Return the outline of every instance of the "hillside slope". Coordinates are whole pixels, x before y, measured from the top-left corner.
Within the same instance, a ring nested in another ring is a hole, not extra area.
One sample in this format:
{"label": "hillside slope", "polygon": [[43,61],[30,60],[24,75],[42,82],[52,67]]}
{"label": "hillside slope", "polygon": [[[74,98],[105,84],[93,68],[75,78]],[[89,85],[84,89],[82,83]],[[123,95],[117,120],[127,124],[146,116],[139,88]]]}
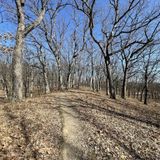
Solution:
{"label": "hillside slope", "polygon": [[67,160],[84,160],[82,159],[91,160],[106,160],[111,159],[130,160],[139,159],[158,160],[160,156],[160,114],[159,105],[145,106],[131,99],[125,101],[120,99],[116,100],[112,100],[105,96],[88,91],[72,90],[67,92],[58,92],[35,98],[29,99],[20,103],[4,103],[0,105],[0,159],[12,160],[29,159],[33,159],[56,160],[60,159]]}

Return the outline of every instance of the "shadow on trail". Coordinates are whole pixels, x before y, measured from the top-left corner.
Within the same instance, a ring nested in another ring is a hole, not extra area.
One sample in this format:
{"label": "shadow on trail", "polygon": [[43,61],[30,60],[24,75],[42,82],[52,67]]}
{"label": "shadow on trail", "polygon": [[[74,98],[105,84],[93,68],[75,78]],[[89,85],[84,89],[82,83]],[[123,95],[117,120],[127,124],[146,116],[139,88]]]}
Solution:
{"label": "shadow on trail", "polygon": [[[76,110],[78,114],[82,115],[81,116],[81,120],[87,122],[88,122],[98,129],[98,130],[103,132],[106,136],[110,138],[117,144],[122,148],[130,155],[135,159],[143,160],[143,158],[132,148],[130,147],[132,146],[127,146],[125,143],[121,142],[118,138],[118,136],[115,130],[111,129],[106,123],[105,125],[101,123],[98,123],[97,119],[94,117],[84,113],[83,114],[78,110],[75,108],[73,109]],[[105,130],[105,129],[107,125],[107,130]]]}
{"label": "shadow on trail", "polygon": [[[106,108],[99,106],[96,105],[92,103],[89,103],[80,99],[76,99],[70,100],[67,98],[57,98],[57,100],[66,101],[70,102],[72,105],[66,107],[69,107],[73,109],[79,116],[79,119],[82,121],[87,122],[95,127],[99,130],[103,131],[103,132],[106,136],[110,138],[117,144],[122,148],[130,155],[135,159],[143,160],[144,158],[132,148],[132,146],[128,141],[126,144],[118,139],[117,131],[111,128],[106,124],[99,123],[96,117],[93,116],[95,115],[90,115],[86,113],[80,111],[80,108],[85,108],[94,109],[98,111],[105,113],[103,114],[108,114],[117,118],[119,118],[127,121],[130,120],[129,123],[133,121],[136,123],[137,122],[139,122],[144,123],[148,125],[152,125],[155,127],[159,128],[159,124],[148,120],[143,119],[139,117],[135,117],[132,115],[127,115],[129,114],[119,112],[115,110],[116,109],[108,105]],[[107,130],[104,129],[107,127]]]}
{"label": "shadow on trail", "polygon": [[[81,107],[93,109],[97,110],[106,114],[109,114],[115,117],[119,118],[123,118],[123,120],[128,120],[126,119],[131,120],[137,122],[145,123],[145,124],[156,127],[156,128],[160,128],[160,124],[159,120],[154,120],[154,122],[148,117],[144,115],[144,117],[142,114],[138,116],[136,114],[135,116],[130,114],[125,113],[125,109],[124,111],[122,110],[115,109],[114,107],[107,105],[106,106],[106,107],[99,106],[95,104],[88,102],[78,98],[79,99],[69,100],[66,98],[55,98],[59,101],[63,101],[63,100],[67,101],[71,103],[72,101],[73,105],[74,106],[70,106],[74,108],[75,103],[77,105],[81,105]],[[131,111],[132,113],[132,110]]]}
{"label": "shadow on trail", "polygon": [[[85,101],[81,100],[78,100],[81,102],[85,104],[87,104],[85,105],[89,108],[98,110],[104,113],[108,113],[116,117],[119,117],[125,119],[123,120],[127,119],[132,120],[137,122],[141,122],[146,124],[149,125],[159,128],[160,128],[160,122],[158,120],[154,122],[149,119],[149,117],[144,116],[141,114],[142,115],[138,115],[142,117],[138,117],[136,114],[136,116],[132,115],[130,115],[124,112],[125,110],[124,111],[118,110],[108,105],[107,105],[106,109],[105,107],[98,106],[92,103],[89,103]],[[132,110],[131,111],[132,113]]]}
{"label": "shadow on trail", "polygon": [[[4,107],[5,115],[8,120],[9,126],[10,127],[11,127],[14,133],[14,131],[20,136],[18,137],[23,137],[23,138],[22,142],[21,139],[17,144],[17,141],[18,139],[12,136],[11,137],[14,143],[13,149],[13,153],[15,149],[17,150],[18,148],[19,152],[19,156],[24,158],[25,159],[32,159],[36,160],[43,159],[42,157],[50,156],[49,160],[50,159],[54,159],[53,155],[51,156],[46,152],[47,153],[43,153],[39,150],[42,149],[44,148],[42,147],[51,147],[49,146],[41,146],[35,144],[39,144],[38,142],[42,141],[43,143],[45,135],[47,136],[51,135],[50,140],[51,144],[55,145],[55,140],[59,142],[60,148],[63,143],[63,137],[60,136],[62,135],[57,135],[53,129],[53,133],[48,130],[48,133],[45,129],[44,131],[43,128],[41,124],[36,121],[30,120],[32,119],[27,119],[25,113],[24,113],[21,115],[17,115],[8,107]],[[36,139],[35,135],[39,132],[41,133],[39,135]],[[12,150],[9,150],[9,152],[12,151]],[[18,128],[18,132],[17,132],[17,128]],[[20,157],[15,157],[18,158]],[[54,136],[54,140],[53,138]]]}
{"label": "shadow on trail", "polygon": [[38,155],[37,152],[33,148],[31,140],[31,134],[29,132],[29,128],[28,124],[29,125],[27,120],[23,116],[21,117],[16,116],[8,107],[5,107],[4,109],[6,113],[6,117],[9,117],[7,118],[13,122],[11,123],[14,123],[20,127],[20,130],[21,134],[25,141],[25,149],[28,148],[30,153],[29,157],[31,158],[31,157],[35,159],[35,160],[39,160],[37,159]]}

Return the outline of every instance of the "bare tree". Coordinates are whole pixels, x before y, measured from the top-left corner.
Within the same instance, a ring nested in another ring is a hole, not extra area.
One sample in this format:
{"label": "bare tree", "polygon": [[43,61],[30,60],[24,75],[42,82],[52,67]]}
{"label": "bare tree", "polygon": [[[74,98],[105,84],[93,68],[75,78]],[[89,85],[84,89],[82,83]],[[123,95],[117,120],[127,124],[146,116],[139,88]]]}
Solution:
{"label": "bare tree", "polygon": [[[151,41],[150,37],[147,37],[147,43],[146,41],[144,42],[140,40],[137,40],[129,41],[126,46],[126,43],[121,46],[119,45],[120,37],[126,38],[125,37],[125,36],[132,33],[132,32],[139,31],[143,28],[150,24],[155,19],[159,18],[159,14],[158,10],[154,11],[149,14],[145,16],[141,16],[143,10],[142,9],[144,5],[144,4],[143,0],[132,0],[127,2],[127,7],[121,11],[121,8],[119,0],[110,0],[109,2],[111,6],[112,11],[111,14],[110,14],[102,20],[101,37],[103,37],[103,40],[99,40],[98,36],[95,33],[96,28],[95,19],[96,10],[95,8],[96,0],[89,1],[85,1],[81,0],[78,4],[78,1],[74,0],[74,5],[72,5],[87,16],[89,21],[88,24],[90,32],[90,34],[93,40],[98,46],[104,58],[104,60],[106,67],[106,75],[108,80],[110,97],[114,99],[116,98],[115,88],[113,82],[111,61],[112,56],[133,45],[138,44],[148,43]],[[112,16],[112,18],[111,23],[108,23],[109,19],[109,15],[113,15]],[[133,19],[139,16],[139,19],[135,22],[137,23],[133,23]],[[133,26],[129,28],[130,24],[131,25]],[[107,27],[107,24],[111,24],[109,25]],[[141,49],[144,47],[140,48]]]}
{"label": "bare tree", "polygon": [[[63,81],[62,76],[62,65],[61,67],[62,59],[62,54],[61,52],[64,39],[64,37],[67,27],[68,26],[64,23],[60,26],[58,26],[58,32],[56,32],[57,23],[56,22],[56,17],[58,12],[65,7],[66,4],[62,4],[62,2],[58,3],[55,9],[48,9],[47,14],[47,15],[43,21],[43,22],[40,28],[43,32],[45,36],[50,52],[53,54],[56,60],[58,73],[58,90],[61,90],[62,88]],[[49,16],[49,20],[48,18]]]}
{"label": "bare tree", "polygon": [[44,82],[45,94],[50,93],[50,89],[48,80],[47,71],[47,63],[46,56],[43,50],[42,49],[42,45],[40,45],[39,47],[38,45],[37,52],[38,53],[37,57],[40,63],[42,71],[43,77]]}
{"label": "bare tree", "polygon": [[[67,46],[67,52],[68,54],[66,59],[64,56],[64,60],[67,61],[68,67],[67,67],[68,69],[67,74],[66,87],[67,89],[71,87],[71,74],[73,74],[73,73],[75,69],[74,67],[76,67],[76,61],[79,57],[80,59],[80,55],[82,56],[83,53],[86,46],[86,41],[85,39],[87,27],[86,23],[84,23],[83,27],[80,28],[80,24],[76,18],[76,17],[75,13],[73,17],[73,23],[74,21],[75,28],[71,34],[71,35],[69,39],[69,44],[68,44],[70,47]],[[79,31],[82,30],[82,33],[80,34],[77,32]],[[73,76],[72,76],[73,79],[75,77]]]}
{"label": "bare tree", "polygon": [[154,82],[154,80],[156,76],[160,71],[159,69],[160,59],[158,54],[157,53],[157,48],[156,48],[152,46],[153,47],[151,47],[147,50],[144,52],[143,59],[143,73],[144,83],[142,91],[142,95],[144,95],[144,104],[148,105],[148,99],[149,85],[153,80]]}
{"label": "bare tree", "polygon": [[47,4],[48,0],[41,0],[41,8],[42,8],[37,17],[34,21],[26,26],[25,21],[25,13],[24,9],[26,2],[23,0],[16,0],[17,16],[18,22],[18,26],[16,34],[16,43],[13,55],[13,98],[16,100],[22,100],[23,96],[23,91],[22,93],[23,88],[22,77],[22,57],[24,42],[25,37],[35,28],[39,25],[43,18],[45,14]]}

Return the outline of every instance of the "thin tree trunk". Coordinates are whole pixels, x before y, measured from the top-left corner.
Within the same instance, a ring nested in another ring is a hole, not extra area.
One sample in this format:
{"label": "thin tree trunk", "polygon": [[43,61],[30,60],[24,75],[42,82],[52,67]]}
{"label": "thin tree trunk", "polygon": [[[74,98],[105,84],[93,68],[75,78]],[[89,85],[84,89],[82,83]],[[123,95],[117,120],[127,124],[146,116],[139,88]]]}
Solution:
{"label": "thin tree trunk", "polygon": [[121,98],[126,99],[126,95],[127,81],[127,68],[125,68],[123,79],[122,87],[121,94]]}
{"label": "thin tree trunk", "polygon": [[148,103],[148,78],[146,74],[145,76],[145,80],[144,93],[144,104],[147,105]]}
{"label": "thin tree trunk", "polygon": [[4,79],[3,77],[2,81],[3,89],[5,92],[5,97],[8,98],[9,98],[9,94],[8,83],[5,77]]}
{"label": "thin tree trunk", "polygon": [[61,64],[61,60],[59,56],[57,56],[56,59],[57,63],[58,75],[58,90],[61,90],[62,88],[62,77]]}
{"label": "thin tree trunk", "polygon": [[93,54],[92,52],[91,59],[91,74],[90,87],[94,92],[95,89],[95,84],[94,71],[94,65],[93,58]]}
{"label": "thin tree trunk", "polygon": [[32,69],[31,71],[31,75],[29,89],[29,93],[30,97],[33,97],[33,91],[34,81],[34,77]]}
{"label": "thin tree trunk", "polygon": [[58,90],[61,90],[62,88],[62,74],[60,66],[58,66]]}

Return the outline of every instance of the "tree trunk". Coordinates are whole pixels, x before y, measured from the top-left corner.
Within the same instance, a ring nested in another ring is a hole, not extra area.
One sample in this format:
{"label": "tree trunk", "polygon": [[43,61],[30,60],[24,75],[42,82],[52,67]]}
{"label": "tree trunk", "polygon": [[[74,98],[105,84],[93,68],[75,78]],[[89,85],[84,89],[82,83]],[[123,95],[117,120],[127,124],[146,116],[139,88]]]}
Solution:
{"label": "tree trunk", "polygon": [[34,74],[32,69],[33,69],[32,67],[31,72],[31,76],[30,74],[31,78],[30,79],[29,92],[30,97],[33,97],[33,93],[34,79],[34,75],[32,74]]}
{"label": "tree trunk", "polygon": [[[15,49],[13,55],[12,64],[13,62],[13,100],[22,100],[23,96],[23,90],[22,73],[22,53],[24,42],[24,32],[25,28],[24,21],[24,16],[20,16],[18,26],[16,38],[16,44]],[[23,12],[22,10],[21,12]]]}
{"label": "tree trunk", "polygon": [[45,71],[44,76],[45,88],[45,92],[46,94],[51,92],[50,91],[48,80],[47,73]]}
{"label": "tree trunk", "polygon": [[45,94],[50,93],[50,89],[48,81],[47,72],[46,65],[43,65],[43,76],[45,87]]}
{"label": "tree trunk", "polygon": [[105,61],[106,69],[107,74],[106,74],[108,78],[109,90],[110,98],[112,99],[116,99],[115,89],[113,85],[113,82],[111,72],[111,65],[108,59],[108,58],[105,57]]}
{"label": "tree trunk", "polygon": [[6,79],[6,78],[3,77],[2,81],[3,89],[5,92],[5,97],[8,98],[9,98],[9,94],[8,83]]}
{"label": "tree trunk", "polygon": [[95,80],[93,76],[91,76],[90,83],[90,87],[92,91],[95,91]]}
{"label": "tree trunk", "polygon": [[128,97],[132,96],[131,95],[131,91],[129,87],[128,92]]}
{"label": "tree trunk", "polygon": [[140,95],[140,101],[142,102],[143,99],[144,87],[143,88]]}
{"label": "tree trunk", "polygon": [[71,75],[70,71],[67,75],[67,76],[66,89],[68,90],[71,86]]}
{"label": "tree trunk", "polygon": [[92,90],[93,92],[95,89],[95,84],[94,71],[94,63],[93,58],[93,54],[92,52],[91,59],[91,76],[90,83],[90,87]]}
{"label": "tree trunk", "polygon": [[62,88],[62,77],[61,64],[61,60],[59,56],[57,56],[56,59],[57,63],[58,75],[58,90],[61,90]]}
{"label": "tree trunk", "polygon": [[149,76],[145,75],[145,79],[144,92],[144,104],[147,105],[148,103],[148,77]]}
{"label": "tree trunk", "polygon": [[127,68],[126,66],[124,73],[122,87],[121,94],[121,98],[126,99],[126,94],[127,80]]}
{"label": "tree trunk", "polygon": [[82,71],[78,71],[80,72],[78,75],[78,82],[77,87],[79,90],[80,87],[82,74]]}
{"label": "tree trunk", "polygon": [[107,75],[106,77],[106,87],[105,85],[106,91],[106,95],[109,95],[109,83]]}
{"label": "tree trunk", "polygon": [[69,64],[67,76],[66,85],[66,89],[68,90],[71,86],[71,64]]}
{"label": "tree trunk", "polygon": [[24,8],[24,4],[21,0],[17,0],[15,1],[16,3],[17,14],[18,22],[18,26],[16,34],[16,43],[14,51],[12,60],[13,70],[13,85],[12,87],[13,91],[12,96],[13,100],[18,100],[18,101],[22,100],[23,96],[23,88],[22,71],[22,52],[24,43],[24,39],[27,34],[29,33],[35,28],[39,25],[43,18],[46,10],[45,11],[45,6],[43,1],[42,8],[42,9],[37,19],[33,22],[28,25],[29,26],[25,28],[25,17]]}
{"label": "tree trunk", "polygon": [[62,88],[62,74],[60,66],[58,66],[58,90],[61,90]]}

